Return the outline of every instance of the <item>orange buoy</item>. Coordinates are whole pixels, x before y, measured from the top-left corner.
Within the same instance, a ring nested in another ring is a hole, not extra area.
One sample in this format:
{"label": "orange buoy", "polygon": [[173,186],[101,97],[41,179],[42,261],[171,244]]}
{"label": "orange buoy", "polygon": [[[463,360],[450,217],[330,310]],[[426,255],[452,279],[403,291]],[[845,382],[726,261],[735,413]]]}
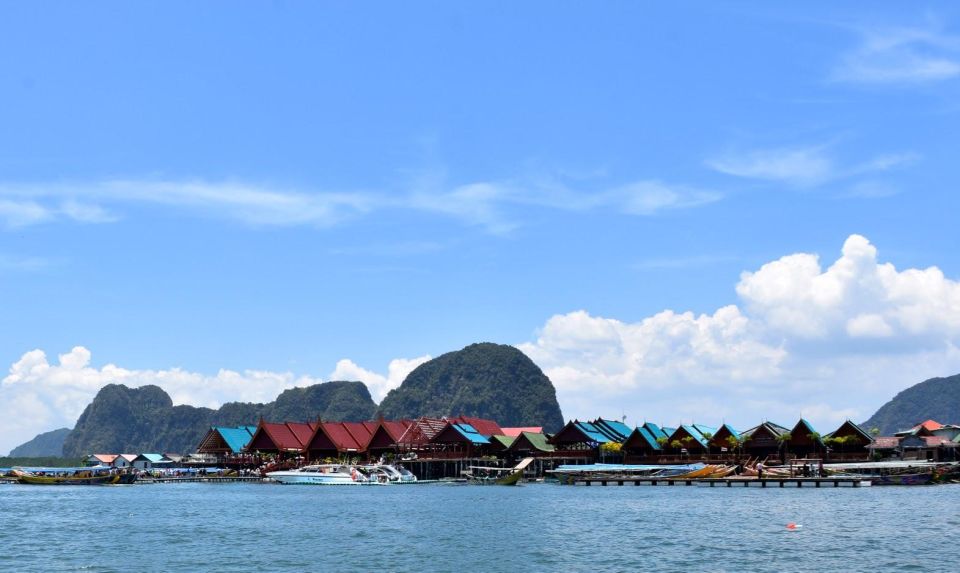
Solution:
{"label": "orange buoy", "polygon": [[786,525],[787,530],[796,530],[801,528],[803,526],[792,522],[791,522]]}

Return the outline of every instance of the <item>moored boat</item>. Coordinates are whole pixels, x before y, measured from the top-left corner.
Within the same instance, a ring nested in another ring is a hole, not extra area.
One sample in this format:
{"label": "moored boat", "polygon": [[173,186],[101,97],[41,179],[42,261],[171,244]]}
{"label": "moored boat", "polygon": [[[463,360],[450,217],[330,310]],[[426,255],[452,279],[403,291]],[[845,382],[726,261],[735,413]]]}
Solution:
{"label": "moored boat", "polygon": [[344,464],[319,464],[305,466],[297,469],[268,472],[266,476],[282,484],[293,485],[374,485],[382,483],[367,473],[364,469]]}
{"label": "moored boat", "polygon": [[31,485],[110,485],[118,482],[121,476],[114,468],[103,466],[75,468],[14,468],[13,472],[19,483]]}

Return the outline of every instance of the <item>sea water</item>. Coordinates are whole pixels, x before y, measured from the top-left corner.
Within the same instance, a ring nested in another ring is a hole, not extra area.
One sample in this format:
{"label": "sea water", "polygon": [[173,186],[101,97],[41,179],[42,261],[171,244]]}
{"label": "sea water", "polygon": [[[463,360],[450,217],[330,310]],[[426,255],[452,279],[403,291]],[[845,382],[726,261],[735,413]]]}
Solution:
{"label": "sea water", "polygon": [[578,487],[535,483],[514,487],[431,484],[387,487],[288,486],[242,483],[188,483],[98,487],[0,485],[0,568],[15,571],[331,571],[343,572],[446,571],[708,571],[712,572],[815,571],[958,571],[953,537],[960,523],[960,486],[831,488]]}

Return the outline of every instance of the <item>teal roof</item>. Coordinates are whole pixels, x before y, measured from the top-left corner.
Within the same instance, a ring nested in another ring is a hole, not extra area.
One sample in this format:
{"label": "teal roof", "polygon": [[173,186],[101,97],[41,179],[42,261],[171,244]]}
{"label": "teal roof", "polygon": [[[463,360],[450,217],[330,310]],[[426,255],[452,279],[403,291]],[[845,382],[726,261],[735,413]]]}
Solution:
{"label": "teal roof", "polygon": [[672,428],[664,426],[661,430],[667,438],[668,437],[673,434],[676,430],[676,428]]}
{"label": "teal roof", "polygon": [[656,450],[660,450],[661,448],[660,444],[656,440],[656,439],[647,428],[641,426],[635,430],[644,440],[651,448]]}
{"label": "teal roof", "polygon": [[151,463],[155,463],[159,462],[164,461],[165,457],[161,454],[149,453],[144,453],[137,457],[144,458]]}
{"label": "teal roof", "polygon": [[621,443],[632,433],[632,428],[621,422],[599,418],[593,422],[593,425],[609,439]]}
{"label": "teal roof", "polygon": [[575,425],[590,441],[598,443],[607,443],[613,441],[609,438],[596,426],[592,423],[588,422],[575,422]]}
{"label": "teal roof", "polygon": [[705,446],[707,445],[707,441],[699,429],[693,425],[680,425],[685,431],[702,445]]}
{"label": "teal roof", "polygon": [[[721,429],[724,428],[734,437],[738,438],[740,437],[740,433],[734,429],[729,425],[725,423],[721,426]],[[715,436],[717,432],[714,432]],[[718,431],[719,433],[719,428]]]}
{"label": "teal roof", "polygon": [[707,426],[700,424],[693,424],[692,426],[702,435],[706,438],[707,433],[711,434],[711,436],[716,434],[717,428]]}
{"label": "teal roof", "polygon": [[472,425],[465,423],[456,423],[451,425],[455,430],[472,443],[476,445],[488,444],[490,443],[489,439],[478,432]]}
{"label": "teal roof", "polygon": [[256,426],[242,426],[234,428],[226,427],[215,427],[215,430],[219,433],[230,448],[233,453],[240,453],[245,446],[249,443],[256,430]]}
{"label": "teal roof", "polygon": [[646,430],[652,435],[655,440],[658,438],[667,438],[670,436],[666,432],[657,425],[653,423],[647,422],[642,426]]}

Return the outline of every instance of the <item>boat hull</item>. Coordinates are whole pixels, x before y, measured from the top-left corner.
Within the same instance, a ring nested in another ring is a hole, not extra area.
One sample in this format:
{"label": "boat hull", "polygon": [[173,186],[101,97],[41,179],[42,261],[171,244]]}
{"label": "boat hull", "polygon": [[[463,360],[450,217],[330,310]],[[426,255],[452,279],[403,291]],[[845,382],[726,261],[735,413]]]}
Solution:
{"label": "boat hull", "polygon": [[57,477],[39,476],[21,475],[17,478],[19,483],[30,485],[109,485],[117,483],[121,476],[115,475],[87,477]]}

